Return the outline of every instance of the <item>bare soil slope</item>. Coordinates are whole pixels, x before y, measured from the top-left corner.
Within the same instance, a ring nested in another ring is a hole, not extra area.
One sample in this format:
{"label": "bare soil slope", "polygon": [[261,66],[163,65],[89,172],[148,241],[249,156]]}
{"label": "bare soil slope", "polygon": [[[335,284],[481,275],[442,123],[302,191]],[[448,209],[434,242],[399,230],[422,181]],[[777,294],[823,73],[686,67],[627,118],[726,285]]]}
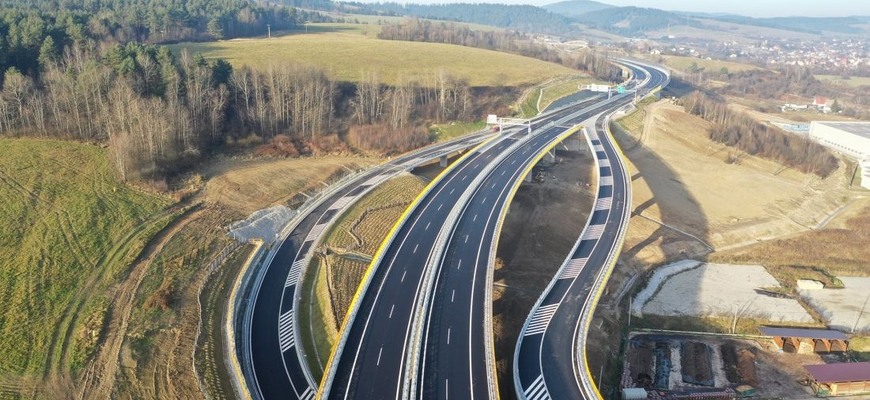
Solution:
{"label": "bare soil slope", "polygon": [[595,185],[593,162],[584,144],[584,153],[557,153],[562,162],[542,170],[545,177],[542,183],[524,183],[519,189],[510,206],[499,241],[493,291],[495,350],[497,361],[499,390],[502,397],[510,399],[515,397],[512,378],[512,367],[515,344],[526,317],[537,299],[559,268],[583,229],[592,206]]}

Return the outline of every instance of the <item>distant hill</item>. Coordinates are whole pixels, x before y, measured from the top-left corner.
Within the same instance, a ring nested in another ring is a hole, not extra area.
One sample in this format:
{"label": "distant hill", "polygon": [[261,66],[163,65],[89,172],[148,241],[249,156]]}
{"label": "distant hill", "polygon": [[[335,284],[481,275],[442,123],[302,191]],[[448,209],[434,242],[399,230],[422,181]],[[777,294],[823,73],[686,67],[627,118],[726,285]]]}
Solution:
{"label": "distant hill", "polygon": [[642,36],[647,32],[666,28],[670,25],[678,25],[701,26],[700,22],[692,18],[675,13],[652,8],[626,7],[613,7],[589,12],[573,17],[576,21],[593,28],[616,33],[626,36]]}
{"label": "distant hill", "polygon": [[[768,28],[819,35],[829,33],[856,35],[870,35],[870,17],[863,16],[843,17],[790,17],[756,18],[724,13],[676,12],[652,8],[630,7],[616,7],[590,0],[568,0],[543,6],[543,8],[562,15],[591,28],[631,37],[644,36],[649,31],[660,31],[671,26],[689,26],[705,29],[715,29],[708,22],[716,21],[749,26]],[[732,29],[729,33],[735,33]]]}
{"label": "distant hill", "polygon": [[791,17],[757,18],[731,15],[727,16],[709,17],[710,19],[747,25],[757,26],[801,32],[820,34],[825,32],[829,32],[847,34],[865,34],[870,33],[866,27],[870,22],[870,17]]}
{"label": "distant hill", "polygon": [[616,7],[614,6],[590,0],[567,0],[542,6],[546,10],[555,13],[570,17],[575,17],[590,12],[602,10]]}
{"label": "distant hill", "polygon": [[363,6],[369,10],[388,15],[401,15],[432,19],[456,21],[493,26],[528,32],[555,34],[564,34],[572,31],[572,21],[566,16],[550,12],[542,8],[530,5],[478,4],[465,3],[437,4],[430,5],[422,4],[376,3],[371,4],[351,3]]}

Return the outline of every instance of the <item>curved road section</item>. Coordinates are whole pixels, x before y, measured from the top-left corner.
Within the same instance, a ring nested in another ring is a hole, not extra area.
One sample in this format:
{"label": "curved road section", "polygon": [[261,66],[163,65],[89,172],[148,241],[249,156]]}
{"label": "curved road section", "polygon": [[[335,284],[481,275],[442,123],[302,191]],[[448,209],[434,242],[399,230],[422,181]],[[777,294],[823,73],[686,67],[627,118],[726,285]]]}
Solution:
{"label": "curved road section", "polygon": [[[593,211],[582,234],[564,263],[529,315],[517,344],[514,360],[514,383],[519,398],[532,400],[555,399],[594,399],[602,398],[588,371],[585,353],[585,336],[600,292],[619,253],[630,210],[630,181],[617,146],[605,127],[609,120],[609,113],[595,118],[594,130],[587,131],[590,146],[594,149],[599,175],[598,191]],[[621,62],[632,70],[639,96],[655,91],[668,82],[668,76],[656,68],[629,61]],[[627,105],[634,96],[630,94],[617,97],[622,105]]]}
{"label": "curved road section", "polygon": [[300,278],[317,242],[325,231],[349,205],[382,182],[400,172],[447,154],[469,147],[483,140],[485,135],[474,135],[462,139],[428,147],[401,157],[365,172],[325,196],[308,213],[298,216],[289,234],[273,247],[266,259],[265,266],[248,291],[249,300],[236,328],[240,333],[239,352],[249,391],[255,398],[280,399],[294,398],[307,399],[314,397],[318,385],[311,377],[305,355],[297,344],[301,342],[294,312],[300,294],[297,290]]}
{"label": "curved road section", "polygon": [[455,399],[490,399],[499,397],[495,380],[495,359],[492,347],[492,329],[491,290],[496,244],[504,214],[520,181],[550,149],[579,129],[570,127],[604,110],[620,106],[609,101],[604,101],[576,112],[556,122],[554,126],[537,133],[526,145],[499,161],[475,190],[470,200],[465,204],[441,255],[424,330],[424,341],[417,381],[419,386],[416,392],[420,398]]}
{"label": "curved road section", "polygon": [[[416,361],[418,352],[415,347],[420,309],[424,307],[428,292],[428,266],[435,264],[439,234],[449,223],[457,203],[467,196],[466,192],[495,159],[499,159],[506,150],[513,149],[526,142],[525,127],[518,133],[514,130],[508,130],[496,139],[474,150],[444,171],[408,209],[405,218],[398,224],[373,261],[343,326],[342,335],[330,359],[319,397],[335,399],[403,398],[410,391],[409,378],[417,372],[407,361]],[[562,109],[533,122],[533,128],[539,128],[572,113],[573,109]]]}

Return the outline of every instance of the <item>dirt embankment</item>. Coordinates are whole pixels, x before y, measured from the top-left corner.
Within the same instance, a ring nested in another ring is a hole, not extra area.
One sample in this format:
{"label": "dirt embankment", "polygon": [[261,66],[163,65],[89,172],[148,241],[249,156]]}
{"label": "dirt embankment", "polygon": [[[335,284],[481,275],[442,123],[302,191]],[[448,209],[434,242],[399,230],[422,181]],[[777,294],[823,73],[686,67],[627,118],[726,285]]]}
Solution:
{"label": "dirt embankment", "polygon": [[739,247],[816,228],[857,194],[847,189],[844,172],[838,171],[824,180],[783,167],[779,164],[748,155],[712,141],[707,136],[710,123],[684,112],[682,108],[665,99],[651,104],[623,121],[623,129],[614,129],[614,134],[625,153],[632,181],[632,215],[621,256],[592,324],[588,350],[591,368],[596,371],[605,364],[605,379],[616,376],[619,367],[612,361],[619,352],[619,339],[626,313],[619,311],[628,301],[622,301],[638,282],[641,275],[652,267],[683,259],[701,259],[713,251]]}
{"label": "dirt embankment", "polygon": [[594,177],[593,162],[585,145],[583,153],[557,153],[560,163],[540,170],[543,177],[543,182],[523,184],[512,201],[499,241],[493,291],[495,350],[497,360],[499,391],[504,398],[514,398],[512,367],[515,344],[525,319],[538,297],[561,265],[583,228],[592,206],[595,182],[589,183]]}

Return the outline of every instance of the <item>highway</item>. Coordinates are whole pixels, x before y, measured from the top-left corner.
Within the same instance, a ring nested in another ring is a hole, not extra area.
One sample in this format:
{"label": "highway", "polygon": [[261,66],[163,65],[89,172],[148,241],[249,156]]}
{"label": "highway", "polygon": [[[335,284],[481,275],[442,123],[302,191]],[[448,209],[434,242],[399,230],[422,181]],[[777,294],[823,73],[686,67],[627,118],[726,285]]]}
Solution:
{"label": "highway", "polygon": [[304,354],[296,343],[300,342],[294,310],[301,294],[297,292],[297,284],[320,236],[345,208],[378,184],[402,171],[483,141],[484,135],[474,135],[462,139],[428,147],[398,158],[364,173],[327,196],[306,215],[300,215],[298,222],[288,235],[284,237],[273,251],[258,279],[254,281],[248,292],[251,299],[244,317],[238,319],[242,325],[235,328],[241,333],[237,351],[240,355],[250,392],[256,398],[295,398],[304,399],[313,398],[317,388],[317,382],[313,382]]}
{"label": "highway", "polygon": [[[514,382],[519,398],[532,400],[551,399],[587,399],[602,398],[587,369],[585,351],[585,337],[599,294],[618,256],[630,209],[630,181],[615,143],[605,129],[605,125],[609,120],[609,113],[598,116],[588,138],[595,152],[599,175],[599,184],[594,209],[584,230],[574,248],[529,315],[517,344],[514,360]],[[667,76],[656,69],[627,64],[637,78],[648,74],[648,79],[640,90],[640,96],[662,84],[667,84]],[[627,104],[631,97],[624,97],[622,103]]]}
{"label": "highway", "polygon": [[[629,101],[628,96],[618,96],[581,111],[577,105],[546,114],[534,121],[535,135],[526,141],[525,128],[511,130],[470,152],[438,177],[405,213],[401,222],[375,258],[342,329],[340,343],[331,356],[318,397],[339,399],[420,397],[431,398],[494,398],[494,377],[490,330],[491,256],[503,210],[513,193],[510,189],[523,175],[523,171],[548,146],[558,141],[570,125]],[[319,237],[347,206],[382,181],[403,170],[444,153],[448,143],[409,155],[363,174],[327,196],[305,216],[267,257],[266,266],[248,293],[250,305],[241,327],[240,353],[249,389],[255,398],[314,398],[318,388],[307,367],[306,356],[299,346],[298,324],[294,311],[300,300],[297,285]],[[450,232],[446,252],[441,241]],[[458,352],[450,349],[456,336]],[[415,330],[422,330],[422,345]],[[469,260],[467,271],[460,264]]]}
{"label": "highway", "polygon": [[489,399],[498,397],[493,370],[495,363],[492,346],[491,327],[491,289],[495,250],[504,212],[512,199],[514,191],[526,173],[548,149],[576,131],[567,128],[613,106],[605,103],[591,106],[560,122],[559,126],[548,128],[536,134],[534,139],[499,162],[475,191],[452,231],[438,268],[437,277],[424,331],[424,342],[418,392],[425,398]]}
{"label": "highway", "polygon": [[[426,268],[434,254],[437,237],[450,213],[469,186],[494,159],[524,136],[526,129],[522,127],[520,134],[516,134],[517,129],[507,130],[497,139],[472,152],[469,156],[456,162],[435,181],[428,192],[409,208],[407,219],[396,229],[394,237],[373,260],[369,275],[364,281],[357,300],[352,304],[349,319],[343,324],[341,343],[332,354],[319,397],[337,399],[366,398],[401,398],[410,388],[405,385],[408,381],[408,360],[417,356],[410,343],[417,309],[424,299]],[[537,128],[572,112],[571,108],[549,114],[533,123],[533,128]]]}

